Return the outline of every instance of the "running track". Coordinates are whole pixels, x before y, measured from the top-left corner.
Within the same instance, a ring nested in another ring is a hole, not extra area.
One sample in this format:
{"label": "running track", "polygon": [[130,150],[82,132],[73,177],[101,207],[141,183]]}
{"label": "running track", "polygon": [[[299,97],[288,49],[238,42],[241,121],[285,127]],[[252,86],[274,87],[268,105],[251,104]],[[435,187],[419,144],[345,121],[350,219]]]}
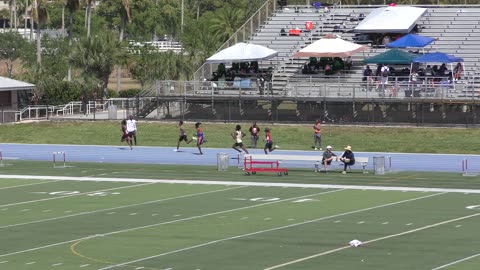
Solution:
{"label": "running track", "polygon": [[[190,147],[180,148],[181,152],[175,152],[173,147],[148,147],[138,146],[131,150],[124,146],[112,146],[50,145],[28,144],[5,144],[1,143],[0,149],[5,160],[13,160],[52,161],[52,152],[66,152],[67,162],[90,162],[123,163],[164,164],[214,165],[217,161],[217,153],[227,153],[230,157],[230,166],[238,166],[237,152],[232,149],[218,148],[203,148],[204,155],[198,155],[198,149]],[[469,171],[480,172],[480,155],[425,154],[402,153],[354,152],[357,157],[370,157],[368,169],[373,169],[373,156],[391,156],[392,170],[397,171],[411,171],[462,172],[462,160],[467,158]],[[321,155],[322,151],[275,150],[274,154],[309,155]],[[249,152],[256,154],[263,153],[263,149],[253,149]],[[300,167],[300,164],[289,164],[285,167]],[[338,149],[333,149],[337,155],[341,155],[342,151]],[[303,167],[313,168],[312,164]]]}

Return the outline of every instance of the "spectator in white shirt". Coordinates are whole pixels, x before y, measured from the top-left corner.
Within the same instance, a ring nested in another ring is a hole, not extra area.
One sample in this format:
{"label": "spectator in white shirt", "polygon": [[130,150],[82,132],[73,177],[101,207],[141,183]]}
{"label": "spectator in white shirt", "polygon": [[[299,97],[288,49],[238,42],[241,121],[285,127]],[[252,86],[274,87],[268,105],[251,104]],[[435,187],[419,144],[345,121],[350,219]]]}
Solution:
{"label": "spectator in white shirt", "polygon": [[127,122],[127,130],[129,138],[134,141],[135,145],[137,145],[136,135],[137,129],[136,125],[136,121],[133,116],[134,115],[130,115],[129,118],[129,120]]}

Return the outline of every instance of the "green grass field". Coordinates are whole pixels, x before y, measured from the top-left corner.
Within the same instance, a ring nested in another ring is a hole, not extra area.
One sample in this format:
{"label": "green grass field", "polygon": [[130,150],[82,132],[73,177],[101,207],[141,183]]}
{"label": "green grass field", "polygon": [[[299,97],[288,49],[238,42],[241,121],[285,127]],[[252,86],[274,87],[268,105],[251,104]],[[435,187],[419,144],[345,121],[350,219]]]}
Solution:
{"label": "green grass field", "polygon": [[[323,146],[331,145],[336,149],[343,149],[346,145],[350,145],[357,151],[382,152],[431,153],[470,154],[476,154],[480,152],[480,145],[478,141],[480,134],[480,129],[452,128],[381,127],[361,126],[339,126],[323,125],[322,130],[322,136]],[[95,145],[118,145],[120,134],[120,120],[118,121],[100,121],[96,122],[80,121],[67,121],[28,123],[9,125],[1,125],[0,142],[5,143],[60,144]],[[295,150],[310,150],[313,143],[313,130],[312,125],[290,125],[259,123],[260,129],[267,127],[271,129],[274,142],[284,149]],[[140,122],[138,124],[138,141],[141,146],[175,146],[178,139],[178,133],[177,122]],[[230,135],[233,131],[237,123],[203,123],[202,127],[205,133],[205,137],[208,141],[208,147],[224,148],[232,145],[233,141]],[[184,125],[189,136],[195,131],[193,122],[188,122]],[[251,123],[241,123],[244,131],[248,133],[248,128]]]}
{"label": "green grass field", "polygon": [[[0,269],[16,270],[31,269],[102,269],[164,269],[177,270],[216,269],[221,270],[292,269],[423,269],[478,270],[480,266],[480,254],[478,226],[480,222],[480,198],[478,177],[461,177],[454,174],[422,173],[405,172],[381,176],[361,173],[323,175],[306,170],[299,170],[285,178],[266,174],[248,178],[232,167],[228,172],[216,172],[214,167],[158,165],[127,165],[83,163],[71,163],[71,168],[53,169],[50,162],[8,161],[11,165],[0,168]],[[323,188],[315,184],[336,184],[363,185],[357,189]],[[389,190],[389,186],[445,188],[445,190]],[[195,181],[156,182],[148,179],[195,179]],[[362,241],[364,245],[356,249],[347,244],[354,239]],[[452,188],[472,189],[460,192],[447,192]],[[386,186],[381,190],[373,190],[373,186]],[[297,187],[288,187],[287,183],[295,183]],[[208,180],[201,184],[197,180]]]}

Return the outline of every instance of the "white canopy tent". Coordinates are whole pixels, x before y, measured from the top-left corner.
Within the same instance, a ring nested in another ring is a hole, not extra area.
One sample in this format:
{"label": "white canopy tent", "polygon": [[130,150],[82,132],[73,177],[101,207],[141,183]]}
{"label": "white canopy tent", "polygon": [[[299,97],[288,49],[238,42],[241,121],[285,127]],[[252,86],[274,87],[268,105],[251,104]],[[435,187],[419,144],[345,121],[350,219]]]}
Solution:
{"label": "white canopy tent", "polygon": [[369,13],[355,28],[354,31],[361,33],[409,33],[415,26],[422,16],[426,13],[427,9],[407,6],[390,6],[388,7],[384,7],[378,8]]}
{"label": "white canopy tent", "polygon": [[343,40],[337,37],[327,36],[313,43],[302,49],[293,55],[294,58],[309,57],[347,57],[359,52],[369,49],[367,46],[361,45]]}
{"label": "white canopy tent", "polygon": [[278,52],[269,48],[259,45],[249,43],[245,43],[241,42],[234,45],[218,52],[206,60],[207,63],[221,63],[242,62],[257,61],[266,60],[276,56]]}

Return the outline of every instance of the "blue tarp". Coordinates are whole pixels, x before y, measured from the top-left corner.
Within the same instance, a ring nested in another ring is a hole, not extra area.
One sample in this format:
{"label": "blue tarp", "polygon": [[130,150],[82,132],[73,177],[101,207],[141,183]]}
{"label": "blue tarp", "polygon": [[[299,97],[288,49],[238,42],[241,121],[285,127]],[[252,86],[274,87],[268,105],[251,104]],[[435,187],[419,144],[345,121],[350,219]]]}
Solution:
{"label": "blue tarp", "polygon": [[431,43],[435,41],[435,39],[430,37],[421,36],[413,34],[408,34],[386,45],[388,47],[397,48],[418,47],[422,48]]}
{"label": "blue tarp", "polygon": [[434,52],[436,53],[430,53],[413,59],[413,62],[426,63],[448,63],[459,62],[463,62],[462,58],[447,54],[439,52]]}

